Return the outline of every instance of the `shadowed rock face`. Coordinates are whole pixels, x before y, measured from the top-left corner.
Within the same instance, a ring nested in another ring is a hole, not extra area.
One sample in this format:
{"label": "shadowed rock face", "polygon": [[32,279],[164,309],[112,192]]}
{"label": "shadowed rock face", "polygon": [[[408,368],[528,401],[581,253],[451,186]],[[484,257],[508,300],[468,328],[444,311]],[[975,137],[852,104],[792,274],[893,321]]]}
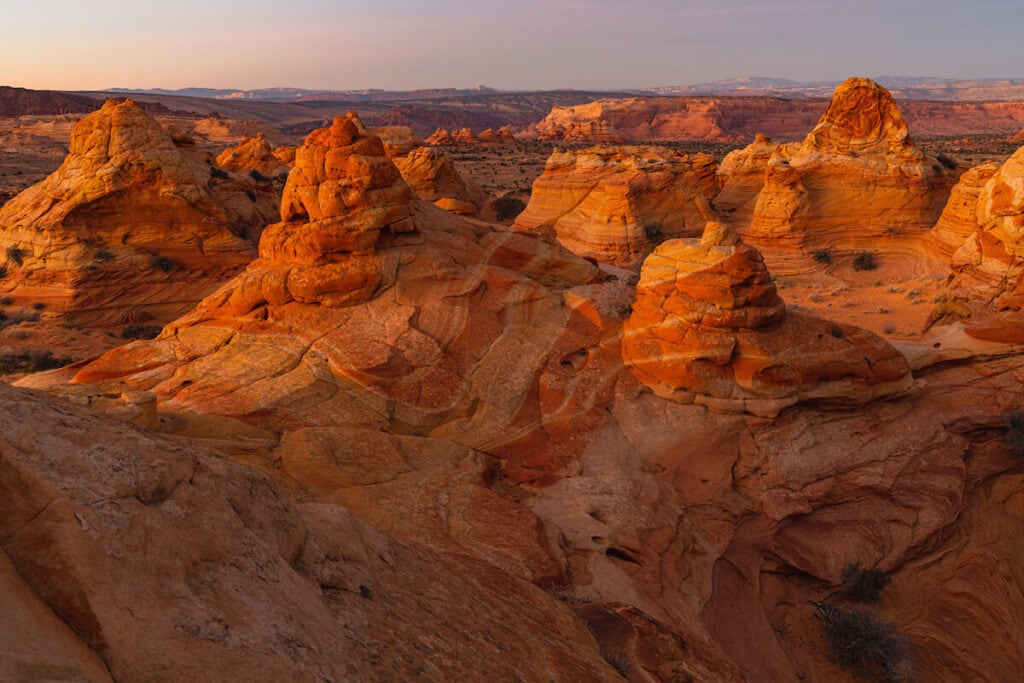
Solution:
{"label": "shadowed rock face", "polygon": [[555,151],[548,160],[544,172],[534,183],[530,201],[513,225],[519,229],[543,232],[553,230],[561,244],[577,254],[604,263],[622,266],[637,264],[661,239],[699,235],[711,213],[706,200],[717,191],[714,160],[709,155],[699,154],[693,157],[654,147],[595,147],[578,151]]}
{"label": "shadowed rock face", "polygon": [[[69,154],[59,169],[43,181],[21,193],[0,209],[0,247],[5,250],[14,288],[8,293],[22,299],[43,301],[78,322],[113,322],[129,320],[138,312],[166,320],[185,311],[252,258],[253,244],[233,234],[235,214],[211,193],[209,166],[178,149],[168,133],[130,100],[122,103],[111,101],[79,122],[72,133]],[[244,197],[243,186],[223,192]]]}
{"label": "shadowed rock face", "polygon": [[[100,654],[115,678],[133,678],[142,661],[186,678],[200,670],[269,677],[402,678],[479,678],[485,666],[502,677],[535,680],[599,680],[612,674],[593,653],[644,680],[841,680],[807,600],[834,595],[848,562],[883,569],[895,577],[879,608],[910,637],[917,677],[991,680],[1020,669],[1024,485],[1018,461],[1003,442],[1002,415],[1024,403],[1022,356],[994,350],[986,360],[930,366],[908,393],[907,361],[874,335],[786,309],[761,259],[728,225],[710,223],[702,240],[669,240],[646,259],[639,287],[597,278],[597,268],[542,236],[461,219],[414,198],[376,140],[347,118],[307,139],[278,225],[267,231],[260,259],[154,340],[130,344],[87,364],[24,380],[99,408],[114,403],[123,415],[151,390],[161,412],[140,417],[219,449],[217,458],[170,439],[111,431],[72,405],[57,415],[42,398],[21,409],[16,398],[0,409],[0,464],[14,462],[14,475],[0,477],[0,530],[0,543],[30,588]],[[856,408],[790,402],[803,398],[855,404]],[[89,659],[64,642],[64,662]]]}
{"label": "shadowed rock face", "polygon": [[703,240],[672,240],[661,245],[644,261],[633,310],[624,325],[623,360],[636,376],[659,395],[686,403],[693,402],[721,410],[745,411],[771,416],[802,399],[836,400],[855,404],[908,389],[910,382],[909,368],[903,356],[874,334],[851,326],[843,326],[807,315],[787,311],[757,250],[737,242],[734,234],[712,222]]}

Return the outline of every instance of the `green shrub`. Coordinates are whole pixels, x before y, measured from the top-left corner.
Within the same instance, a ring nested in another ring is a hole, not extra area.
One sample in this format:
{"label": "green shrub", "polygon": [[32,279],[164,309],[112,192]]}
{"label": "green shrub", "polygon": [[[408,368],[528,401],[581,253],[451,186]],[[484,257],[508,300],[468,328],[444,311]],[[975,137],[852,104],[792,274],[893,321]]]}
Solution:
{"label": "green shrub", "polygon": [[659,243],[663,237],[663,233],[661,225],[655,221],[644,226],[644,234],[649,241],[653,243]]}
{"label": "green shrub", "polygon": [[149,324],[136,324],[127,326],[120,333],[121,338],[128,339],[152,339],[157,337],[162,330],[161,326]]}
{"label": "green shrub", "polygon": [[225,170],[215,166],[211,166],[211,177],[218,179],[229,179],[229,173]]}
{"label": "green shrub", "polygon": [[256,169],[252,169],[249,173],[250,177],[257,182],[268,182],[273,179]]}
{"label": "green shrub", "polygon": [[151,266],[164,272],[168,272],[172,270],[175,264],[168,257],[157,254],[151,254],[150,261]]}
{"label": "green shrub", "polygon": [[825,638],[829,645],[832,657],[840,666],[852,671],[855,675],[887,683],[894,683],[907,680],[910,670],[910,659],[905,639],[898,634],[895,625],[879,621],[873,609],[865,606],[856,606],[846,609],[825,600],[820,603],[811,602],[817,609]]}
{"label": "green shrub", "polygon": [[26,253],[23,249],[16,245],[7,246],[6,253],[7,259],[19,266],[23,265],[23,259]]}
{"label": "green shrub", "polygon": [[496,213],[496,217],[500,221],[508,220],[517,217],[526,207],[526,203],[512,195],[505,195],[493,201],[493,206]]}
{"label": "green shrub", "polygon": [[881,592],[891,581],[890,577],[884,572],[878,569],[862,569],[859,564],[849,564],[842,570],[842,584],[841,593],[844,597],[858,602],[869,603],[879,602]]}
{"label": "green shrub", "polygon": [[853,265],[853,269],[857,271],[874,270],[877,266],[873,255],[869,252],[861,252],[854,258]]}
{"label": "green shrub", "polygon": [[939,154],[936,158],[939,163],[944,167],[951,170],[957,168],[957,163],[950,157],[944,154]]}
{"label": "green shrub", "polygon": [[813,252],[812,256],[815,262],[823,264],[829,264],[832,262],[832,258],[831,253],[829,249],[818,249]]}
{"label": "green shrub", "polygon": [[1004,437],[1004,441],[1017,456],[1024,456],[1024,409],[1018,409],[1010,412],[1004,417],[1004,421],[1007,431]]}
{"label": "green shrub", "polygon": [[72,363],[73,359],[66,357],[55,357],[50,350],[32,350],[23,352],[0,355],[0,374],[8,374],[20,372],[30,373],[57,368]]}

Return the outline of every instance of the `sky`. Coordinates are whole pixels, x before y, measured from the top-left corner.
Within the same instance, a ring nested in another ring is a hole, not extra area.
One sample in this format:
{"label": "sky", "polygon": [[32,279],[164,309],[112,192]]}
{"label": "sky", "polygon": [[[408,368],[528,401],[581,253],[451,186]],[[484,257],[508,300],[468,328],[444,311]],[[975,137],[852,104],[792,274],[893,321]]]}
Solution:
{"label": "sky", "polygon": [[1024,4],[1019,0],[611,0],[245,0],[162,0],[32,0],[11,2],[4,12],[4,36],[0,43],[0,85],[67,90],[204,87],[250,89],[280,86],[338,90],[492,86],[501,89],[606,89],[678,85],[749,76],[781,77],[801,81],[839,81],[851,76],[932,76],[944,78],[1024,78]]}

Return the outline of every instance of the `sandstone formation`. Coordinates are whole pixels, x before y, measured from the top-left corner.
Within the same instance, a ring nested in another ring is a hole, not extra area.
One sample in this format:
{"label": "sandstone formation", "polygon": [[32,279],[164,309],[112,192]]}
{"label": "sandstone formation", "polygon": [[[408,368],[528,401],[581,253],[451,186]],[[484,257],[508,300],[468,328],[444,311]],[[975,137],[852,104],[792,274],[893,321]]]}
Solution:
{"label": "sandstone formation", "polygon": [[554,151],[547,162],[543,173],[534,183],[529,203],[513,224],[518,229],[536,231],[553,230],[561,244],[579,255],[615,265],[634,265],[656,244],[666,238],[699,235],[711,213],[706,201],[717,191],[714,159],[706,154],[688,155],[654,147],[595,147],[577,151]]}
{"label": "sandstone formation", "polygon": [[407,156],[392,158],[403,178],[422,200],[436,203],[443,208],[464,215],[473,215],[484,203],[486,198],[482,190],[464,180],[448,157],[436,149],[429,147],[421,147],[411,151]]}
{"label": "sandstone formation", "polygon": [[452,137],[455,144],[460,144],[464,145],[477,143],[480,142],[479,138],[473,133],[471,129],[467,127],[452,132]]}
{"label": "sandstone formation", "polygon": [[261,133],[253,137],[246,139],[237,146],[225,149],[216,159],[216,166],[240,174],[248,174],[257,173],[269,179],[283,173],[288,173],[289,166],[277,157],[265,137]]}
{"label": "sandstone formation", "polygon": [[99,419],[85,409],[0,384],[0,424],[6,445],[0,452],[0,492],[5,502],[0,514],[0,604],[5,606],[4,638],[0,642],[0,670],[6,680],[282,680],[479,679],[494,675],[511,680],[616,680],[585,626],[566,607],[529,583],[466,557],[442,555],[425,545],[399,541],[359,519],[341,504],[291,502],[265,474],[201,450],[185,440],[143,433],[111,418]]}
{"label": "sandstone formation", "polygon": [[290,167],[294,164],[297,147],[291,146],[281,146],[273,149],[273,155],[283,163]]}
{"label": "sandstone formation", "polygon": [[765,175],[769,161],[778,146],[770,137],[759,133],[751,144],[741,149],[731,151],[723,159],[717,171],[721,189],[714,201],[716,209],[736,213],[748,220],[752,214],[755,202],[765,183]]}
{"label": "sandstone formation", "polygon": [[[600,99],[589,103],[553,107],[548,115],[532,127],[530,134],[541,139],[604,143],[638,143],[674,140],[699,140],[711,142],[748,142],[759,132],[777,139],[795,139],[815,125],[827,103],[826,99],[788,99],[755,96],[731,97],[689,96],[684,97],[637,97],[618,99]],[[1015,134],[1024,122],[1024,102],[941,102],[918,100],[903,100],[900,106],[910,125],[919,135]]]}
{"label": "sandstone formation", "polygon": [[515,142],[515,137],[511,129],[507,126],[502,126],[496,131],[490,128],[481,131],[478,137],[480,142],[487,143],[497,143],[506,144]]}
{"label": "sandstone formation", "polygon": [[384,146],[386,156],[390,158],[402,157],[407,155],[414,150],[423,146],[424,142],[416,135],[412,128],[405,126],[383,126],[372,129],[373,134],[380,138]]}
{"label": "sandstone formation", "polygon": [[211,142],[240,144],[247,139],[264,134],[270,134],[276,138],[280,136],[280,132],[265,122],[254,120],[229,119],[213,115],[196,122],[193,126],[194,133]]}
{"label": "sandstone formation", "polygon": [[[779,146],[765,165],[764,184],[757,197],[748,226],[744,223],[742,211],[734,217],[746,239],[759,248],[788,248],[791,253],[807,253],[822,249],[850,253],[860,250],[923,253],[926,233],[935,224],[955,176],[913,145],[906,123],[887,90],[867,79],[853,77],[839,86],[825,114],[800,145]],[[725,196],[723,204],[742,207],[737,201],[747,195],[734,196],[736,184],[750,186],[740,165],[741,176],[734,182],[725,176],[725,186],[734,197]],[[755,169],[765,150],[761,147],[745,152]]]}
{"label": "sandstone formation", "polygon": [[450,132],[446,129],[442,128],[438,128],[434,133],[427,137],[424,141],[427,145],[438,146],[447,146],[454,145],[455,141]]}
{"label": "sandstone formation", "polygon": [[855,404],[908,389],[911,380],[905,358],[883,340],[866,331],[786,310],[758,251],[739,242],[732,230],[712,221],[701,240],[672,240],[662,243],[644,262],[632,312],[624,323],[623,360],[633,373],[657,394],[684,403],[696,402],[714,409],[774,416],[783,408],[802,400],[833,400]]}
{"label": "sandstone formation", "polygon": [[987,182],[998,169],[998,165],[992,162],[987,162],[970,169],[961,175],[959,181],[952,189],[947,202],[931,233],[939,257],[948,260],[956,250],[977,231],[979,226],[977,212],[979,196]]}
{"label": "sandstone formation", "polygon": [[[171,678],[212,677],[477,679],[485,674],[530,681],[607,679],[615,674],[641,681],[854,680],[832,661],[810,600],[836,599],[845,565],[881,568],[894,578],[879,602],[880,616],[908,637],[914,676],[920,680],[999,680],[1024,666],[1019,612],[1024,595],[1024,482],[1017,457],[1004,442],[1003,416],[1023,403],[1021,348],[989,344],[983,357],[940,357],[945,340],[905,346],[923,379],[908,387],[907,361],[884,341],[855,327],[827,322],[785,307],[760,257],[726,224],[711,222],[700,242],[670,239],[646,259],[638,288],[608,276],[539,233],[515,231],[453,216],[415,198],[376,139],[349,117],[311,134],[297,156],[282,202],[282,222],[266,230],[258,261],[154,340],[132,343],[91,362],[23,380],[166,431],[169,436],[119,435],[77,408],[1,391],[0,429],[14,447],[0,449],[0,464],[18,475],[0,477],[0,544],[29,589],[17,588],[19,616],[39,597],[82,641],[47,635],[62,666],[87,671],[92,647],[116,680],[138,678],[143,662]],[[698,176],[715,191],[713,166]],[[47,432],[33,425],[37,417],[58,427]]]}
{"label": "sandstone formation", "polygon": [[[26,302],[42,301],[53,311],[64,313],[75,322],[137,322],[148,319],[166,320],[185,311],[252,259],[252,244],[238,236],[263,225],[253,201],[243,191],[254,184],[214,183],[209,165],[187,148],[179,149],[165,130],[130,100],[121,103],[110,101],[78,123],[72,134],[69,153],[63,164],[44,181],[24,191],[0,209],[0,247],[5,251],[7,275],[0,286],[5,294]],[[241,209],[233,210],[230,202],[241,202]]]}
{"label": "sandstone formation", "polygon": [[[984,182],[974,203],[974,229],[953,254],[951,264],[953,272],[942,301],[933,314],[933,319],[946,321],[964,318],[985,318],[998,313],[1000,319],[970,325],[967,332],[998,341],[1024,341],[1024,271],[1019,264],[1024,251],[1024,148],[1020,148],[995,171],[986,166],[968,172],[961,184],[965,202],[969,202],[971,192],[969,183]],[[938,241],[951,232],[950,219],[936,227]],[[961,234],[971,228],[971,222],[965,215],[955,227]],[[951,205],[946,213],[957,215],[965,213]]]}

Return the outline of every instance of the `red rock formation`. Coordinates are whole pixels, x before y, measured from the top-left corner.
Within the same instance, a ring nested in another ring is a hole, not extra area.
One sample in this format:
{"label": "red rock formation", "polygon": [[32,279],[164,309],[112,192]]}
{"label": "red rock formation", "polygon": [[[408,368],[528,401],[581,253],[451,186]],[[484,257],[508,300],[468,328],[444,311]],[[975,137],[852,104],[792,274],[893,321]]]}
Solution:
{"label": "red rock formation", "polygon": [[716,209],[731,212],[737,212],[737,216],[744,216],[748,220],[752,213],[757,197],[765,183],[765,174],[769,160],[775,152],[778,146],[771,138],[759,133],[751,144],[742,149],[729,152],[723,159],[717,171],[721,187],[720,193],[713,199]]}
{"label": "red rock formation", "polygon": [[[244,468],[190,449],[183,464],[171,440],[134,435],[131,453],[109,447],[128,437],[102,432],[105,449],[83,449],[83,435],[102,431],[96,418],[83,428],[74,405],[55,416],[38,403],[24,411],[0,405],[0,429],[14,447],[0,450],[0,464],[17,475],[0,477],[0,526],[3,547],[35,592],[81,635],[103,634],[103,654],[115,678],[135,678],[143,663],[184,679],[195,671],[278,677],[279,668],[346,678],[386,677],[414,675],[387,668],[393,660],[425,668],[422,677],[479,679],[484,668],[505,678],[589,680],[612,674],[592,657],[595,651],[637,680],[841,680],[808,601],[835,597],[845,564],[877,567],[895,576],[879,608],[908,638],[920,680],[997,680],[1024,665],[1018,617],[1024,596],[1020,463],[1003,442],[1002,415],[1024,403],[1020,349],[987,346],[988,360],[937,364],[909,392],[847,410],[806,403],[789,406],[774,419],[716,412],[660,397],[622,365],[630,357],[646,370],[685,368],[685,353],[712,354],[696,378],[718,409],[779,407],[796,396],[855,403],[906,382],[906,363],[874,335],[785,309],[757,252],[731,241],[727,227],[714,224],[705,245],[670,240],[648,258],[635,304],[631,285],[594,278],[597,269],[540,236],[467,221],[411,198],[376,140],[345,119],[309,137],[289,182],[284,217],[262,259],[158,338],[114,350],[95,362],[27,380],[100,407],[125,390],[153,391],[159,402],[155,426],[203,438]],[[40,436],[77,443],[71,457],[28,457]],[[174,605],[145,605],[153,575],[174,595]],[[320,636],[339,631],[342,616],[351,638],[334,647]],[[36,414],[59,426],[47,432],[32,425]],[[376,274],[378,284],[363,286],[359,273]],[[525,669],[506,669],[505,651]],[[379,659],[382,642],[397,656]]]}
{"label": "red rock formation", "polygon": [[979,229],[977,213],[978,198],[988,180],[998,170],[998,165],[993,162],[987,162],[970,169],[961,175],[957,184],[953,187],[945,207],[931,233],[939,257],[948,260],[958,248]]}
{"label": "red rock formation", "polygon": [[511,129],[507,126],[502,126],[496,131],[490,128],[483,130],[479,135],[479,141],[485,143],[497,143],[506,144],[515,142],[515,137]]}
{"label": "red rock formation", "polygon": [[42,182],[24,191],[0,209],[0,246],[6,253],[5,293],[25,301],[41,301],[75,321],[111,323],[149,317],[166,320],[185,311],[252,258],[252,245],[235,235],[248,229],[247,217],[235,214],[223,199],[241,197],[251,213],[253,204],[236,185],[224,189],[224,198],[211,185],[209,165],[177,148],[168,133],[130,100],[120,103],[111,100],[77,124],[72,135],[69,154],[60,168]]}
{"label": "red rock formation", "polygon": [[463,128],[452,133],[452,138],[456,144],[472,144],[480,142],[479,138],[468,128]]}
{"label": "red rock formation", "polygon": [[794,255],[824,248],[842,252],[885,250],[912,253],[925,253],[926,233],[936,221],[955,175],[924,155],[911,141],[906,123],[887,90],[867,79],[851,78],[838,87],[829,108],[801,145],[779,146],[767,164],[764,187],[759,193],[748,228],[743,225],[741,213],[736,218],[746,239],[759,248],[788,248]]}
{"label": "red rock formation", "polygon": [[238,146],[225,149],[216,159],[217,166],[239,174],[250,174],[254,171],[269,178],[289,171],[288,165],[274,155],[273,151],[266,139],[261,133],[240,143]]}
{"label": "red rock formation", "polygon": [[578,151],[553,152],[542,175],[535,181],[529,204],[513,224],[518,229],[536,231],[553,230],[562,244],[579,255],[618,265],[637,263],[650,248],[664,238],[699,234],[710,214],[706,200],[717,191],[714,159],[704,153],[693,156],[653,147],[596,147]]}
{"label": "red rock formation", "polygon": [[452,162],[447,156],[433,148],[421,147],[412,151],[407,156],[392,158],[395,164],[404,179],[421,199],[435,203],[441,200],[448,200],[442,207],[464,215],[474,215],[485,201],[484,193],[477,187],[466,182],[458,172]]}
{"label": "red rock formation", "polygon": [[283,146],[274,148],[273,155],[283,163],[290,167],[294,165],[295,155],[297,148],[293,146]]}
{"label": "red rock formation", "polygon": [[[542,139],[584,141],[594,143],[627,141],[637,143],[673,140],[699,140],[719,142],[749,141],[759,132],[777,139],[793,139],[803,135],[819,119],[828,102],[820,99],[787,99],[768,97],[689,97],[641,97],[622,99],[604,99],[585,104],[553,108],[547,116],[533,127],[532,134]],[[901,107],[911,127],[920,135],[1015,134],[1024,122],[1024,102],[942,102],[918,100],[902,100]]]}
{"label": "red rock formation", "polygon": [[454,145],[455,141],[451,134],[448,130],[439,127],[435,132],[426,138],[424,142],[428,145],[437,146],[447,146]]}
{"label": "red rock formation", "polygon": [[[1024,271],[1019,264],[1024,251],[1024,148],[1020,148],[984,182],[978,194],[975,206],[976,228],[954,253],[951,262],[953,273],[942,301],[931,316],[934,321],[947,321],[965,318],[979,318],[982,322],[970,325],[967,331],[988,339],[1019,342],[1024,339],[1021,324],[1024,320]],[[991,170],[983,167],[977,175],[978,182]],[[999,320],[983,320],[997,313]]]}
{"label": "red rock formation", "polygon": [[735,235],[718,223],[710,223],[702,240],[673,240],[663,243],[644,262],[633,309],[624,326],[623,360],[636,376],[659,395],[686,403],[694,402],[715,409],[775,416],[781,409],[804,399],[831,399],[855,404],[908,389],[911,378],[906,360],[887,343],[867,331],[787,311],[757,250],[737,242]]}
{"label": "red rock formation", "polygon": [[407,126],[383,126],[372,129],[373,134],[380,138],[384,146],[386,156],[392,159],[408,155],[412,151],[423,146],[424,142],[418,138],[413,129]]}

